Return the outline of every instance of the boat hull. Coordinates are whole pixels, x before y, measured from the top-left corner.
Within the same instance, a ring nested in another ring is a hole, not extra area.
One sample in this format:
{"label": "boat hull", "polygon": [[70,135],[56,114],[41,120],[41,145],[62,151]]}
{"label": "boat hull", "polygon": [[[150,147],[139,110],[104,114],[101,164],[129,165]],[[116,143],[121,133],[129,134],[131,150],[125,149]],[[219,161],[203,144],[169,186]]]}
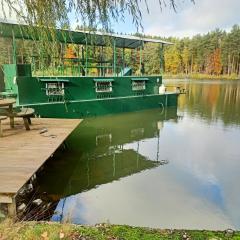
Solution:
{"label": "boat hull", "polygon": [[141,111],[141,110],[157,108],[162,109],[169,106],[177,106],[178,94],[174,93],[160,94],[138,96],[134,96],[113,98],[100,99],[86,100],[81,100],[55,102],[28,104],[20,105],[26,107],[31,107],[35,109],[36,115],[46,118],[83,118],[104,115],[122,113],[126,112]]}

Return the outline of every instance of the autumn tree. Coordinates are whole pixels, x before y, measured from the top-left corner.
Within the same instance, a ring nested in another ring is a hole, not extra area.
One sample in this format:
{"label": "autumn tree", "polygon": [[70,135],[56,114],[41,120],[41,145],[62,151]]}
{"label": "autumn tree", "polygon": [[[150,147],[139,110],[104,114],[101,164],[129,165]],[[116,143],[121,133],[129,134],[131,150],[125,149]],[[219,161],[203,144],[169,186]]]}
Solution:
{"label": "autumn tree", "polygon": [[206,69],[206,73],[211,74],[220,75],[222,70],[221,55],[221,50],[218,48],[214,50],[214,52],[209,55],[207,64]]}
{"label": "autumn tree", "polygon": [[70,45],[68,45],[66,51],[65,56],[64,57],[68,59],[72,59],[76,58],[76,53],[74,51],[72,46]]}
{"label": "autumn tree", "polygon": [[165,52],[165,68],[166,72],[172,73],[175,74],[179,73],[181,68],[181,56],[179,50],[175,44],[174,46],[170,46]]}
{"label": "autumn tree", "polygon": [[184,69],[184,71],[187,75],[189,72],[189,68],[190,56],[190,52],[188,47],[186,46],[184,46],[184,48],[182,52],[182,58]]}

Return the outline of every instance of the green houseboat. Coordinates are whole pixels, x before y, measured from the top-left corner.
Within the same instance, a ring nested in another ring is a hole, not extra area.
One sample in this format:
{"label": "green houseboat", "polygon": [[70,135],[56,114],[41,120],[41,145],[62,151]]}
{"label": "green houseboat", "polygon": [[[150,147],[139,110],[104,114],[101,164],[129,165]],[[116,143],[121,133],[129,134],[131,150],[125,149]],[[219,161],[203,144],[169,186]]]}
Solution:
{"label": "green houseboat", "polygon": [[[8,59],[8,64],[2,64],[3,68],[5,87],[2,96],[16,96],[17,106],[34,108],[37,115],[41,117],[74,118],[80,118],[89,117],[107,114],[136,111],[153,108],[163,108],[167,106],[177,106],[178,92],[169,92],[163,87],[161,74],[164,67],[163,53],[164,45],[172,44],[161,40],[138,37],[96,32],[82,31],[54,30],[54,34],[55,42],[52,34],[44,34],[51,46],[57,43],[58,57],[44,54],[41,50],[39,56],[34,55],[26,57],[25,55],[19,56],[19,44],[29,44],[29,42],[42,43],[42,32],[39,27],[31,27],[27,25],[21,25],[2,21],[0,24],[0,38],[8,38],[12,46],[11,55]],[[150,43],[159,45],[159,53],[159,75],[153,76],[146,76],[144,73],[144,61],[142,51],[145,45]],[[135,68],[129,65],[125,59],[127,53],[135,54],[135,58],[131,63]],[[75,46],[77,54],[68,56],[62,52],[71,49],[69,46]],[[110,57],[108,52],[112,50]],[[139,70],[136,72],[136,65]]]}

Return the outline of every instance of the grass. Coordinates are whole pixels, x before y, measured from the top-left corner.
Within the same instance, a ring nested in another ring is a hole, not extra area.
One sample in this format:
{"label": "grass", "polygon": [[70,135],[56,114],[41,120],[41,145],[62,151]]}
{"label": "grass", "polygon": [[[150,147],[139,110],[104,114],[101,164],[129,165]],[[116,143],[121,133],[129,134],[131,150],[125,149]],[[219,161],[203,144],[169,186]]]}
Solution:
{"label": "grass", "polygon": [[0,223],[0,240],[53,240],[57,239],[88,240],[92,239],[109,240],[124,240],[122,239],[131,240],[138,240],[136,239],[147,240],[169,239],[176,240],[190,239],[203,240],[214,240],[227,239],[240,240],[240,233],[238,232],[231,233],[218,231],[205,231],[165,230],[135,227],[105,224],[101,224],[94,226],[87,226],[68,224],[63,224],[48,222],[28,222],[14,223],[8,219]]}
{"label": "grass", "polygon": [[185,75],[187,74],[167,74],[167,73],[162,76],[166,79],[196,79],[203,80],[201,79],[214,80],[239,80],[240,78],[240,76],[236,75],[237,74],[229,75],[216,75],[202,74],[196,73]]}

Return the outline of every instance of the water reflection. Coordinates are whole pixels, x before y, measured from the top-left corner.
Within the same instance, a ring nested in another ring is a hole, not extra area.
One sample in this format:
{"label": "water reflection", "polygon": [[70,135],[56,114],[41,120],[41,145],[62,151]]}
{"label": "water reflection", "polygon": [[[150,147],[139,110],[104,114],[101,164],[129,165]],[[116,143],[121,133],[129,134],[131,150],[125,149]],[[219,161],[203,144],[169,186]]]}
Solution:
{"label": "water reflection", "polygon": [[214,121],[221,120],[225,125],[229,125],[234,124],[239,127],[240,121],[240,113],[239,109],[240,103],[240,81],[235,80],[231,81],[215,81],[211,80],[207,81],[189,80],[191,81],[167,81],[167,85],[170,86],[179,85],[184,88],[189,90],[187,96],[180,97],[179,102],[179,110],[183,112],[187,112],[192,117],[198,117],[204,119],[208,121]]}
{"label": "water reflection", "polygon": [[[54,160],[49,161],[42,172],[40,172],[40,185],[42,192],[48,192],[48,195],[54,200],[91,189],[102,184],[109,183],[115,180],[149,169],[154,168],[160,165],[164,165],[169,162],[165,159],[161,159],[159,155],[159,144],[160,132],[163,126],[165,120],[170,120],[177,121],[177,108],[171,108],[165,111],[161,109],[146,111],[142,112],[87,119],[78,127],[67,141],[67,150],[63,152],[57,152]],[[152,139],[156,137],[155,144],[155,156],[151,158],[146,157],[140,153],[141,143],[148,139]],[[54,183],[54,185],[48,183]]]}
{"label": "water reflection", "polygon": [[46,191],[53,200],[59,201],[56,209],[57,214],[53,215],[52,220],[59,221],[68,221],[76,223],[92,224],[109,221],[111,223],[166,228],[213,229],[240,228],[240,196],[238,189],[240,162],[239,140],[240,136],[240,82],[217,82],[200,81],[196,82],[174,82],[175,85],[183,84],[189,90],[189,94],[180,96],[178,109],[154,110],[85,120],[68,140],[68,151],[59,152],[54,161],[49,161],[47,168],[42,173],[40,188]]}

